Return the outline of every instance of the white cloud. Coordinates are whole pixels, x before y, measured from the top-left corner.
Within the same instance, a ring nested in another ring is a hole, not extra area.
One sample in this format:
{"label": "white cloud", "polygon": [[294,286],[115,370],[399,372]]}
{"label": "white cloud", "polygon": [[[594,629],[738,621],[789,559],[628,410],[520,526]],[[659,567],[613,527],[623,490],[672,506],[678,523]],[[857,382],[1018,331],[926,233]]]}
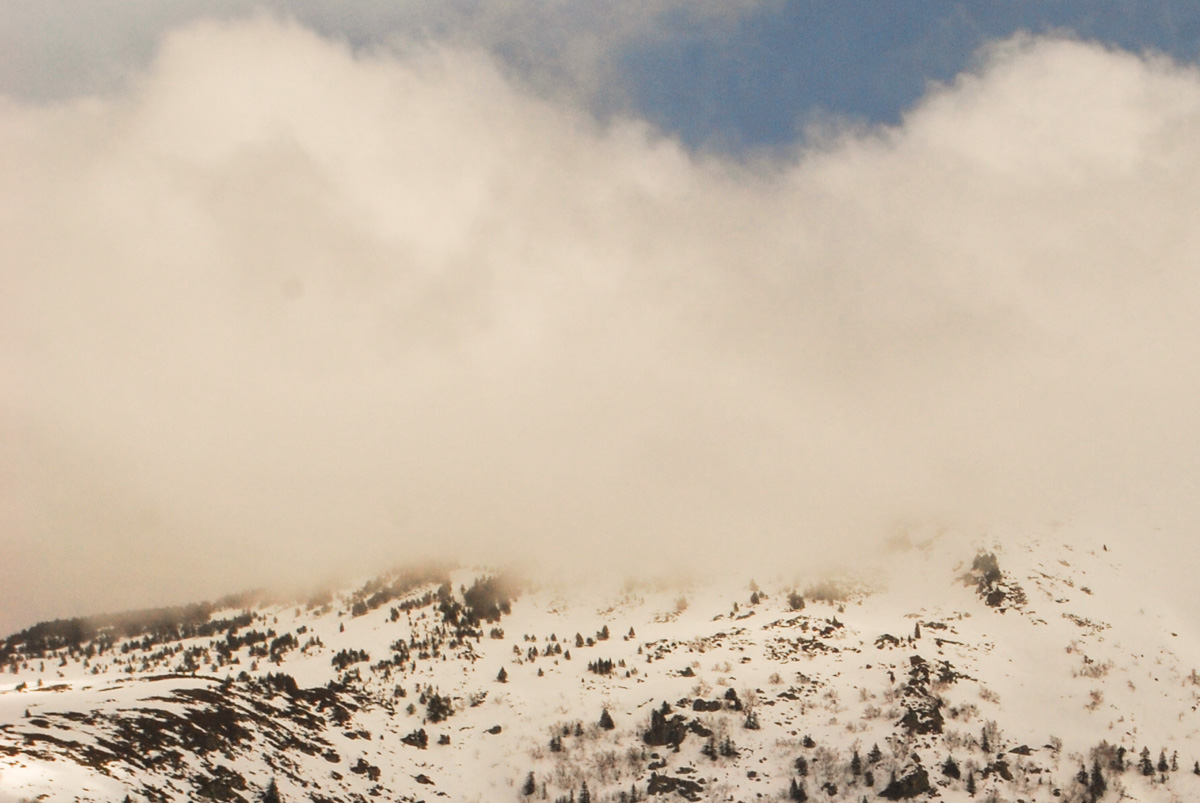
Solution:
{"label": "white cloud", "polygon": [[36,4],[15,0],[0,0],[0,92],[33,99],[61,98],[123,89],[128,79],[148,64],[165,33],[189,23],[205,20],[236,21],[268,13],[290,19],[363,52],[383,50],[405,51],[431,41],[490,54],[521,80],[547,94],[586,100],[598,108],[616,109],[624,103],[617,62],[624,46],[673,34],[678,27],[724,24],[744,14],[776,4],[779,0],[642,0],[636,3],[605,0],[493,0],[484,4],[471,0],[343,0],[333,4],[318,0],[189,0],[173,3],[139,0],[104,1],[50,0]]}
{"label": "white cloud", "polygon": [[997,49],[980,71],[934,93],[895,130],[859,132],[774,162],[745,165],[690,153],[636,121],[605,123],[519,88],[479,50],[429,45],[397,55],[355,53],[295,25],[258,21],[198,24],[172,36],[149,71],[119,94],[42,106],[9,100],[0,110],[0,413],[8,448],[0,468],[0,607],[18,619],[216,593],[245,585],[434,554],[546,560],[568,566],[702,564],[722,559],[846,557],[897,521],[977,525],[1072,518],[1106,527],[1166,524],[1163,546],[1195,553],[1178,535],[1196,523],[1197,260],[1195,162],[1200,152],[1200,81],[1191,70],[1071,41],[1021,40]]}

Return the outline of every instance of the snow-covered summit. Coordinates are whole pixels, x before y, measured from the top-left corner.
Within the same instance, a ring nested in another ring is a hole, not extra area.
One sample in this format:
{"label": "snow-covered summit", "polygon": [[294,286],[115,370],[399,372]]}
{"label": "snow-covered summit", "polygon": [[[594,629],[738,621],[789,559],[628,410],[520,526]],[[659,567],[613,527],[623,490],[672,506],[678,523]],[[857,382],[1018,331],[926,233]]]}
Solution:
{"label": "snow-covered summit", "polygon": [[1031,542],[964,548],[935,540],[894,545],[887,574],[863,578],[767,579],[601,588],[518,584],[482,570],[395,572],[320,598],[284,603],[244,599],[103,619],[43,623],[0,642],[0,800],[159,801],[366,801],[632,800],[648,798],[737,801],[765,799],[1119,800],[1200,800],[1198,647],[1166,611],[1147,606],[1117,555],[1105,548]]}

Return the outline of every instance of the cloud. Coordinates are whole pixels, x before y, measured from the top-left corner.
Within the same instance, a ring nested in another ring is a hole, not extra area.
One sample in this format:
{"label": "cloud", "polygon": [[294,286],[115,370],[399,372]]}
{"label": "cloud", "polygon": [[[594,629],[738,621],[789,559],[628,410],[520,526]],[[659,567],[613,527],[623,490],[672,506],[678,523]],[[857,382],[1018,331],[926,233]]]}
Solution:
{"label": "cloud", "polygon": [[199,22],[169,36],[149,69],[119,93],[42,104],[9,99],[0,106],[0,420],[7,449],[0,466],[0,605],[13,627],[38,617],[168,601],[442,555],[494,561],[536,561],[562,571],[856,560],[902,523],[973,527],[1070,519],[1101,528],[1165,526],[1145,554],[1196,554],[1182,534],[1196,524],[1197,259],[1195,163],[1199,154],[1200,78],[1176,64],[1062,39],[1016,39],[994,47],[976,71],[932,92],[897,128],[847,132],[786,156],[755,163],[693,153],[633,118],[600,122],[577,106],[528,90],[480,49],[431,44],[399,52],[363,52],[289,22]]}
{"label": "cloud", "polygon": [[185,25],[211,19],[232,22],[269,14],[283,16],[361,52],[388,50],[401,53],[431,42],[488,53],[511,74],[545,94],[588,100],[596,108],[611,111],[625,104],[618,61],[625,46],[686,29],[724,24],[750,12],[778,4],[776,0],[644,0],[636,4],[610,0],[557,0],[533,3],[522,0],[494,0],[485,4],[469,0],[397,0],[383,4],[372,0],[344,0],[334,5],[318,0],[237,0],[196,0],[167,4],[146,0],[80,2],[60,0],[36,4],[0,0],[6,23],[0,30],[0,92],[37,101],[120,90],[151,62],[165,33]]}

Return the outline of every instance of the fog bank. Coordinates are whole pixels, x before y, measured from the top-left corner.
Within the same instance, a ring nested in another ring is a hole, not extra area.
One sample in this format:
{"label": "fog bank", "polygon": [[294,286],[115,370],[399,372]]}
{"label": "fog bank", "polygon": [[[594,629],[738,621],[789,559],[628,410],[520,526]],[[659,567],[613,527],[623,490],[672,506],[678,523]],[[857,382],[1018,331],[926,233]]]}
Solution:
{"label": "fog bank", "polygon": [[979,528],[1072,521],[1109,531],[1150,554],[1195,558],[1198,327],[1200,79],[1192,68],[1067,40],[1019,39],[998,45],[951,86],[934,88],[898,129],[834,131],[789,154],[737,161],[688,151],[635,119],[598,123],[580,108],[517,84],[487,56],[466,46],[432,44],[395,54],[360,54],[296,25],[265,20],[195,24],[168,37],[150,68],[118,92],[46,104],[0,100],[0,432],[0,630],[50,616],[174,601],[436,557],[533,564],[551,573],[854,561],[902,526]]}

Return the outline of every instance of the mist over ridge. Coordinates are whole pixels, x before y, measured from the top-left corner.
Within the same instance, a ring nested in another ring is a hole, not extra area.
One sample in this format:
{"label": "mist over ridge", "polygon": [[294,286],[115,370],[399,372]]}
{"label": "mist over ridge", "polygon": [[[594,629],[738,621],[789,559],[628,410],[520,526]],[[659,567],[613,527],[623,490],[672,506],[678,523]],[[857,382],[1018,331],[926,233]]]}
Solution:
{"label": "mist over ridge", "polygon": [[192,25],[169,36],[150,69],[118,93],[49,103],[0,101],[0,429],[9,448],[0,465],[0,631],[51,616],[216,596],[239,588],[442,557],[580,572],[853,561],[906,522],[965,528],[1071,520],[1180,566],[1195,558],[1198,299],[1195,165],[1200,155],[1200,79],[1193,68],[1064,39],[1015,38],[982,54],[979,69],[931,92],[897,128],[835,131],[817,145],[744,160],[689,150],[636,119],[598,123],[583,110],[520,86],[481,51],[434,44],[399,54],[358,54],[295,24],[266,19]]}

